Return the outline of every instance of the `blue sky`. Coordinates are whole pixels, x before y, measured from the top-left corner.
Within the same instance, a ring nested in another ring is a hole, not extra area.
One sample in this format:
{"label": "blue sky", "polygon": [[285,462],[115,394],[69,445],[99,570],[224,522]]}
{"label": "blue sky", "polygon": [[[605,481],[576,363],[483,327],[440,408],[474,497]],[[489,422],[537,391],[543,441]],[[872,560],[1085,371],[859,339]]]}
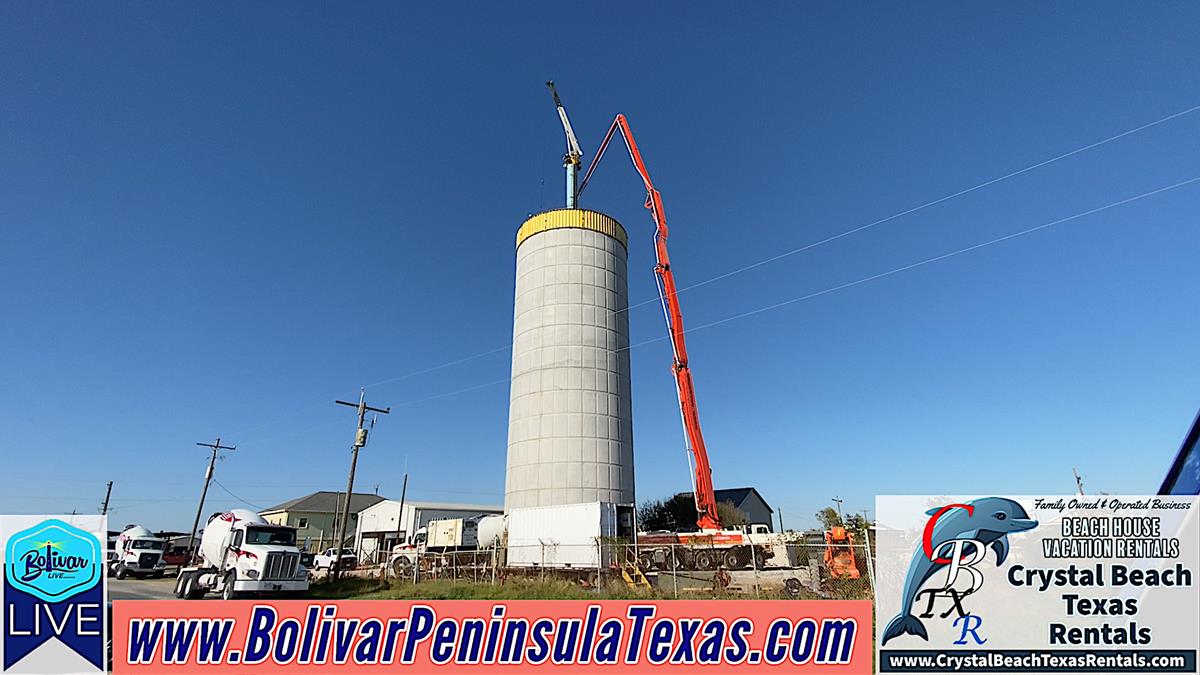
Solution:
{"label": "blue sky", "polygon": [[[561,203],[561,133],[543,81],[556,79],[588,158],[616,111],[628,114],[667,206],[675,270],[683,287],[861,225],[1200,104],[1200,7],[1194,4],[1038,3],[899,5],[668,3],[643,5],[477,4],[447,8],[399,3],[107,4],[7,2],[0,9],[0,441],[5,467],[0,512],[93,512],[113,479],[113,520],[179,530],[190,526],[207,455],[193,443],[221,437],[239,448],[219,464],[207,511],[249,503],[262,507],[318,489],[343,490],[354,412],[332,403],[372,384],[494,349],[491,355],[368,388],[369,403],[391,407],[359,461],[358,488],[397,498],[407,462],[411,499],[500,503],[503,494],[509,362],[514,230],[527,214]],[[798,528],[837,494],[853,511],[872,506],[875,493],[1069,493],[1078,466],[1090,491],[1153,492],[1200,403],[1194,290],[1200,239],[1200,185],[1191,185],[953,258],[689,334],[703,423],[719,488],[754,484]],[[1200,175],[1200,113],[1193,113],[962,197],[682,294],[686,323],[696,326],[825,289]],[[689,488],[666,341],[633,349],[636,472],[640,500]],[[619,152],[606,159],[583,203],[618,217],[631,233],[631,299],[653,299],[651,226],[637,177]],[[666,334],[653,303],[630,313],[634,344]]]}

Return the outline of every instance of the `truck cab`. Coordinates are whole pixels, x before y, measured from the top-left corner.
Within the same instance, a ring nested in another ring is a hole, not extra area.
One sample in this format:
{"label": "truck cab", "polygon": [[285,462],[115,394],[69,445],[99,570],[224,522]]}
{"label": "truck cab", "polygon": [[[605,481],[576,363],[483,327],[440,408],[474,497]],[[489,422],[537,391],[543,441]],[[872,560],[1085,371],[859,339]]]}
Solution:
{"label": "truck cab", "polygon": [[129,576],[162,578],[165,572],[165,564],[162,558],[167,542],[156,536],[147,528],[140,526],[130,526],[117,538],[109,563],[109,573],[119,579],[124,579]]}
{"label": "truck cab", "polygon": [[213,516],[203,532],[200,545],[202,565],[182,569],[176,587],[177,597],[192,599],[199,598],[210,591],[221,593],[222,597],[230,599],[247,595],[288,594],[300,593],[308,589],[308,571],[300,561],[300,552],[296,544],[296,530],[290,527],[269,524],[256,513],[240,509]]}
{"label": "truck cab", "polygon": [[427,551],[428,531],[426,527],[422,526],[405,542],[396,545],[392,548],[388,562],[388,566],[398,578],[408,578],[422,556]]}

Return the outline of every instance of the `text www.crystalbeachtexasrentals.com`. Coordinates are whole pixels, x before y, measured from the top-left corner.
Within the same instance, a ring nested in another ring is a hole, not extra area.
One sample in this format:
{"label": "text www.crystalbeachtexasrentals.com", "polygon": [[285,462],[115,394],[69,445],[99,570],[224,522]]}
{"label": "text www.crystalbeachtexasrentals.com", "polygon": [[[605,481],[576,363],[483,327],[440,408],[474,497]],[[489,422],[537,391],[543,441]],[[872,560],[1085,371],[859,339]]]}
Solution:
{"label": "text www.crystalbeachtexasrentals.com", "polygon": [[957,650],[949,651],[927,650],[881,650],[880,672],[1043,672],[1110,673],[1155,671],[1160,672],[1195,672],[1197,652],[1185,650],[1116,650]]}

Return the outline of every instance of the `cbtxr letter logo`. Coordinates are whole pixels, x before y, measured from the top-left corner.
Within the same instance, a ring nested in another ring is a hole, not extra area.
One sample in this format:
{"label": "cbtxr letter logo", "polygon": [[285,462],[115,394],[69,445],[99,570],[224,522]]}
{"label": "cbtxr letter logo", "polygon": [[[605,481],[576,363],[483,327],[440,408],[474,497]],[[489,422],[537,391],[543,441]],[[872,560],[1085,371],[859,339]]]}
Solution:
{"label": "cbtxr letter logo", "polygon": [[[975,507],[968,504],[950,504],[939,509],[931,516],[924,529],[921,546],[925,555],[932,563],[949,565],[946,578],[941,588],[923,590],[917,595],[928,594],[928,605],[921,618],[932,618],[935,601],[938,597],[949,597],[953,604],[940,616],[945,619],[952,610],[959,615],[951,624],[957,628],[961,622],[961,634],[954,644],[965,645],[969,633],[978,645],[986,644],[986,638],[979,637],[978,630],[983,624],[982,616],[969,614],[961,603],[963,598],[979,590],[984,582],[984,574],[974,567],[986,558],[987,550],[980,542],[972,539],[953,539],[942,542],[939,550],[934,550],[933,533],[939,519],[947,512],[956,508],[964,509],[970,517]],[[953,587],[962,571],[970,575],[970,587],[960,592]]]}
{"label": "cbtxr letter logo", "polygon": [[[963,599],[979,590],[984,582],[984,573],[978,568],[986,560],[989,550],[995,552],[997,566],[1002,565],[1009,551],[1008,534],[1031,529],[1037,525],[1020,504],[1009,499],[988,496],[965,504],[956,503],[928,510],[929,519],[924,528],[920,547],[915,551],[905,579],[900,613],[889,622],[883,631],[881,646],[890,640],[905,634],[915,635],[925,640],[929,639],[925,626],[912,611],[923,594],[928,597],[926,609],[919,617],[932,618],[938,598],[948,598],[952,603],[939,617],[946,620],[953,612],[958,614],[951,626],[961,629],[956,645],[967,644],[968,634],[979,646],[987,642],[978,632],[983,622],[981,617],[968,611],[963,604]],[[930,588],[922,588],[942,569],[947,572],[940,585]],[[960,578],[967,578],[969,583],[960,583]]]}

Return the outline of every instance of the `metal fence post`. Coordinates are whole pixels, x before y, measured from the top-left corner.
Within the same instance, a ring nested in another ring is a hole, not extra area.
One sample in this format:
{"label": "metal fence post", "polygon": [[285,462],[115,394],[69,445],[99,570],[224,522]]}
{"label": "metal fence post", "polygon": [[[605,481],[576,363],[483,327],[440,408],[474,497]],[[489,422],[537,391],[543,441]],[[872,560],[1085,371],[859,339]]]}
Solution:
{"label": "metal fence post", "polygon": [[602,573],[603,559],[603,542],[597,537],[596,544],[597,551],[596,572],[596,592],[599,593],[603,583]]}
{"label": "metal fence post", "polygon": [[670,568],[672,577],[674,597],[675,599],[679,599],[678,578],[678,565],[675,550],[677,545],[673,544],[669,544],[670,556],[671,554]]}
{"label": "metal fence post", "polygon": [[864,538],[864,548],[866,557],[868,576],[871,586],[871,592],[874,593],[874,589],[876,585],[874,571],[873,562],[869,540],[869,530]]}
{"label": "metal fence post", "polygon": [[752,566],[754,575],[754,586],[756,599],[760,596],[760,583],[758,567],[757,552],[753,544],[751,544],[750,549]]}

